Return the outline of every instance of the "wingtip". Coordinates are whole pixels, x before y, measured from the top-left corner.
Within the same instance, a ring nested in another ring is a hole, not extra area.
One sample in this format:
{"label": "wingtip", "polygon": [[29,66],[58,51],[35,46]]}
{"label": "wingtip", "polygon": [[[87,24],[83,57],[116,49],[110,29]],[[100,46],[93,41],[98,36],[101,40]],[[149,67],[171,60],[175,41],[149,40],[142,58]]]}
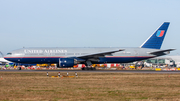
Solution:
{"label": "wingtip", "polygon": [[119,49],[119,51],[124,51],[126,49]]}

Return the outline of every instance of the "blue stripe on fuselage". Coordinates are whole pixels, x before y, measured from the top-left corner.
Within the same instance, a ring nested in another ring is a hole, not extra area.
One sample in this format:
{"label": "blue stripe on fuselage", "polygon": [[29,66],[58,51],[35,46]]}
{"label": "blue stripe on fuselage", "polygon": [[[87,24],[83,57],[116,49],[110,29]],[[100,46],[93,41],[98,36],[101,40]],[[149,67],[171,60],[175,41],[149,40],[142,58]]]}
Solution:
{"label": "blue stripe on fuselage", "polygon": [[[52,57],[54,58],[50,57],[44,58],[40,57],[42,58],[38,57],[30,57],[32,58],[27,57],[26,59],[26,57],[20,58],[21,57],[14,58],[16,57],[10,58],[6,57],[5,59],[6,59],[13,62],[22,63],[27,63],[31,64],[32,62],[32,64],[37,63],[35,64],[52,63],[59,63],[59,58],[61,57]],[[93,64],[106,63],[126,63],[136,61],[144,60],[145,59],[152,58],[154,57],[146,56],[138,56],[140,57],[134,56],[135,57],[131,56],[132,57],[126,56],[128,57],[124,56],[122,58],[122,56],[120,57],[108,57],[100,58],[100,61],[98,62],[92,62]],[[79,59],[77,58],[76,58],[77,60]]]}

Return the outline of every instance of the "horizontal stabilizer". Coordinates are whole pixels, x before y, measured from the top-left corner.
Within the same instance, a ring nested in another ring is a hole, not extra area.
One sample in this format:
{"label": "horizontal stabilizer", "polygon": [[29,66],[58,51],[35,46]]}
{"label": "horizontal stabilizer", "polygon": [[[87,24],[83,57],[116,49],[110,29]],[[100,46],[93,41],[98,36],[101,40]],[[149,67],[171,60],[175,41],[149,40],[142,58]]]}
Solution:
{"label": "horizontal stabilizer", "polygon": [[163,50],[152,52],[148,53],[150,54],[157,55],[165,55],[170,53],[170,51],[176,50],[174,49],[165,49],[167,50]]}

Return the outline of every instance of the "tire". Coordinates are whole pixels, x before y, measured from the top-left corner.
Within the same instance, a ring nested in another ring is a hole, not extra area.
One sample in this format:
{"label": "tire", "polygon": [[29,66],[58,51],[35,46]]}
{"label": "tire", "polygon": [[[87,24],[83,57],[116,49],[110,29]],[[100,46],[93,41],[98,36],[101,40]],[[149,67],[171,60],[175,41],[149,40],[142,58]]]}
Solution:
{"label": "tire", "polygon": [[21,70],[21,67],[18,67],[18,70]]}

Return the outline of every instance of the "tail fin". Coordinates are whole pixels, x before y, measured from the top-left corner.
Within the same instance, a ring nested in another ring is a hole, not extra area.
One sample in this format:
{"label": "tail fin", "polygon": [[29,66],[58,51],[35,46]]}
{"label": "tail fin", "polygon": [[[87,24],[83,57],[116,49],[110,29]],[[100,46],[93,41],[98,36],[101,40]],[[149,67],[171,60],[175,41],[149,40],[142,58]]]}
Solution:
{"label": "tail fin", "polygon": [[144,48],[149,48],[156,49],[160,49],[162,44],[167,31],[168,27],[170,23],[171,22],[164,22],[150,37],[139,47]]}

